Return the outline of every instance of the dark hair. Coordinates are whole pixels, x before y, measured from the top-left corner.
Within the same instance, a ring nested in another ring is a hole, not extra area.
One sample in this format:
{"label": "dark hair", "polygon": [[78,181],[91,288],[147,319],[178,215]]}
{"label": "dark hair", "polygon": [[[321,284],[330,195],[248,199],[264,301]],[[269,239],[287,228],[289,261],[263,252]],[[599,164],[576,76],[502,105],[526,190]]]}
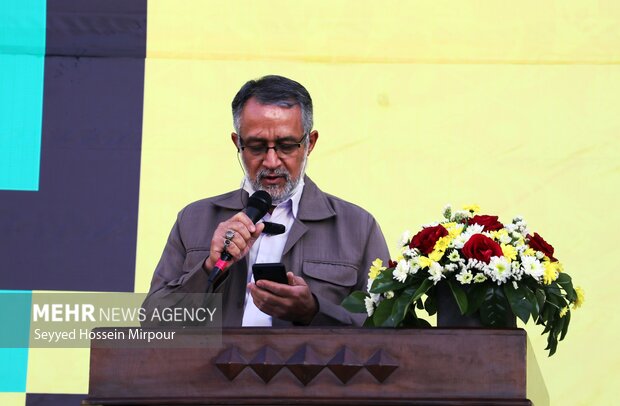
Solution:
{"label": "dark hair", "polygon": [[236,132],[239,133],[240,129],[240,118],[243,107],[250,98],[255,97],[260,104],[275,105],[289,108],[300,104],[302,116],[302,122],[304,134],[309,134],[313,126],[313,109],[312,100],[307,90],[299,83],[293,80],[277,75],[269,75],[255,80],[251,80],[245,83],[237,93],[232,102],[233,123]]}

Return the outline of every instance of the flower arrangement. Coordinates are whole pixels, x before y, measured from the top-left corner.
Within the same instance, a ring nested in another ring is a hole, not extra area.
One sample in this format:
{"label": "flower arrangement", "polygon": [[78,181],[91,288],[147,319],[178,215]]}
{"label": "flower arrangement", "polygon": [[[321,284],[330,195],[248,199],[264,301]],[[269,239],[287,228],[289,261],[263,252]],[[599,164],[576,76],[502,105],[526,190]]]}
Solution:
{"label": "flower arrangement", "polygon": [[443,210],[444,221],[426,226],[413,237],[406,231],[400,240],[401,255],[385,267],[380,259],[375,260],[370,268],[367,292],[356,291],[344,300],[343,306],[353,312],[365,312],[369,315],[364,326],[391,327],[421,327],[430,326],[428,322],[418,317],[416,310],[425,310],[430,316],[437,312],[437,284],[447,284],[462,315],[479,317],[482,325],[490,327],[506,327],[506,320],[514,315],[526,323],[532,318],[538,324],[544,326],[543,334],[548,334],[547,347],[550,356],[555,353],[558,342],[566,336],[571,317],[571,309],[577,309],[584,301],[584,292],[578,287],[574,289],[571,277],[563,271],[562,264],[554,257],[554,248],[537,233],[530,234],[526,222],[520,217],[514,218],[511,224],[502,224],[496,216],[478,214],[480,207],[473,205],[454,212],[449,205]]}

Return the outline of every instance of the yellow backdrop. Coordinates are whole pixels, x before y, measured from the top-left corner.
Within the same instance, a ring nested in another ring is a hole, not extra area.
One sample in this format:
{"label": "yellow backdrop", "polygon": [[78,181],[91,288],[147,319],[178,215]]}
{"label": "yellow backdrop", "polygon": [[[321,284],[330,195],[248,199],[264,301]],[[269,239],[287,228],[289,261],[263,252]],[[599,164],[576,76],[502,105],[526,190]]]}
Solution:
{"label": "yellow backdrop", "polygon": [[[376,216],[392,249],[403,229],[415,230],[422,224],[438,219],[444,205],[474,203],[507,221],[519,213],[554,246],[558,257],[587,295],[586,306],[574,313],[569,334],[554,357],[547,358],[538,326],[526,326],[553,405],[613,404],[618,397],[615,381],[620,369],[620,358],[615,348],[618,314],[613,310],[617,251],[614,233],[618,226],[620,68],[620,7],[615,1],[522,1],[511,4],[489,0],[466,6],[461,1],[373,2],[360,1],[255,2],[150,1],[136,291],[145,291],[177,211],[190,201],[236,188],[242,176],[229,135],[231,131],[230,101],[245,80],[272,73],[288,76],[304,84],[313,95],[319,140],[307,172],[324,190],[364,206]],[[530,395],[542,399],[540,383],[530,380]]]}
{"label": "yellow backdrop", "polygon": [[[519,213],[556,248],[556,255],[587,295],[585,306],[574,313],[569,334],[554,357],[547,358],[538,326],[526,326],[553,405],[603,405],[616,403],[620,357],[615,347],[619,321],[614,305],[618,247],[613,234],[618,227],[620,67],[620,3],[613,1],[479,1],[475,4],[459,1],[242,1],[230,2],[149,0],[149,14],[136,290],[145,292],[176,214],[188,202],[230,190],[238,186],[242,176],[229,135],[231,130],[230,99],[246,80],[273,73],[288,76],[304,84],[313,95],[319,140],[307,172],[325,190],[363,206],[376,216],[393,251],[400,232],[440,218],[443,205],[475,203],[507,221]],[[81,349],[55,352],[73,375],[50,380],[31,371],[50,369],[34,351],[30,356],[28,392],[85,393],[88,355]],[[544,386],[534,374],[530,375],[529,395],[544,400]]]}

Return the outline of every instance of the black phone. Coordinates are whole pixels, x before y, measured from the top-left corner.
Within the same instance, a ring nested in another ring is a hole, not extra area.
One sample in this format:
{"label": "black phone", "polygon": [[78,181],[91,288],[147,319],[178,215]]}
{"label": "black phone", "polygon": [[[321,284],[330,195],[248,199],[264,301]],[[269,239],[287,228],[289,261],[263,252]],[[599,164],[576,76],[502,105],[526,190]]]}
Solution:
{"label": "black phone", "polygon": [[256,281],[263,279],[269,280],[277,283],[284,284],[288,284],[288,279],[286,274],[286,270],[284,264],[280,263],[255,263],[252,268],[255,282]]}

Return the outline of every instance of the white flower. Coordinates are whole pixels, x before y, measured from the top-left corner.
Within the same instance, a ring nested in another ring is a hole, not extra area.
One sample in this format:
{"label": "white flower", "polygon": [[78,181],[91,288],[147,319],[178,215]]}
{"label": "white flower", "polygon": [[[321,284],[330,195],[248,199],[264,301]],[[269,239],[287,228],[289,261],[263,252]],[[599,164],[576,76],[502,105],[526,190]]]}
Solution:
{"label": "white flower", "polygon": [[487,278],[484,274],[480,273],[479,273],[474,276],[473,281],[475,283],[481,283],[487,280]]}
{"label": "white flower", "polygon": [[429,268],[429,273],[430,275],[428,279],[433,281],[435,285],[436,284],[442,279],[440,278],[445,278],[445,275],[443,274],[443,270],[442,266],[438,263],[437,262],[433,262]]}
{"label": "white flower", "polygon": [[544,267],[540,261],[536,258],[531,256],[522,256],[521,261],[522,269],[524,273],[531,276],[537,280],[540,281],[544,273]]}
{"label": "white flower", "polygon": [[381,298],[381,294],[371,293],[370,292],[370,297],[375,304],[377,304],[379,303]]}
{"label": "white flower", "polygon": [[536,251],[536,258],[541,259],[542,259],[546,256],[545,255],[544,253],[540,251]]}
{"label": "white flower", "polygon": [[516,281],[512,281],[513,288],[516,290],[519,288],[518,283]]}
{"label": "white flower", "polygon": [[484,226],[477,224],[473,224],[468,226],[464,232],[463,232],[453,240],[454,247],[458,249],[462,249],[465,243],[475,234],[479,234],[483,232]]}
{"label": "white flower", "polygon": [[452,250],[448,256],[448,259],[453,262],[455,262],[459,261],[460,257],[458,252],[457,250]]}
{"label": "white flower", "polygon": [[392,291],[388,291],[384,293],[385,298],[388,299],[392,299],[394,296],[394,292]]}
{"label": "white flower", "polygon": [[370,297],[366,297],[364,300],[364,302],[368,316],[369,317],[371,317],[373,315],[374,311],[374,302]]}
{"label": "white flower", "polygon": [[470,284],[474,278],[472,273],[470,272],[472,271],[463,271],[456,275],[457,282],[458,281],[462,284]]}
{"label": "white flower", "polygon": [[411,258],[413,258],[419,256],[419,250],[415,248],[411,248],[407,246],[404,246],[402,252],[404,257]]}
{"label": "white flower", "polygon": [[444,267],[447,272],[451,272],[455,271],[459,268],[458,264],[450,263],[452,264],[448,264]]}
{"label": "white flower", "polygon": [[508,244],[511,243],[512,239],[509,234],[503,234],[500,238],[500,242],[504,244]]}
{"label": "white flower", "polygon": [[511,275],[511,266],[509,261],[504,257],[499,257],[495,256],[491,258],[490,262],[484,271],[487,276],[491,277],[491,279],[499,284],[506,282]]}
{"label": "white flower", "polygon": [[484,270],[484,269],[486,265],[484,262],[471,258],[470,258],[467,263],[466,266],[467,269],[471,269]]}
{"label": "white flower", "polygon": [[404,283],[408,275],[410,267],[408,261],[404,259],[403,259],[398,262],[398,263],[396,267],[393,272],[393,279],[394,279],[402,283]]}
{"label": "white flower", "polygon": [[405,230],[401,235],[398,241],[399,247],[401,247],[408,243],[411,237],[411,231],[409,230]]}
{"label": "white flower", "polygon": [[413,261],[410,261],[409,264],[410,265],[408,273],[411,275],[413,275],[417,273],[420,268],[419,264],[416,262],[417,263],[413,263]]}

